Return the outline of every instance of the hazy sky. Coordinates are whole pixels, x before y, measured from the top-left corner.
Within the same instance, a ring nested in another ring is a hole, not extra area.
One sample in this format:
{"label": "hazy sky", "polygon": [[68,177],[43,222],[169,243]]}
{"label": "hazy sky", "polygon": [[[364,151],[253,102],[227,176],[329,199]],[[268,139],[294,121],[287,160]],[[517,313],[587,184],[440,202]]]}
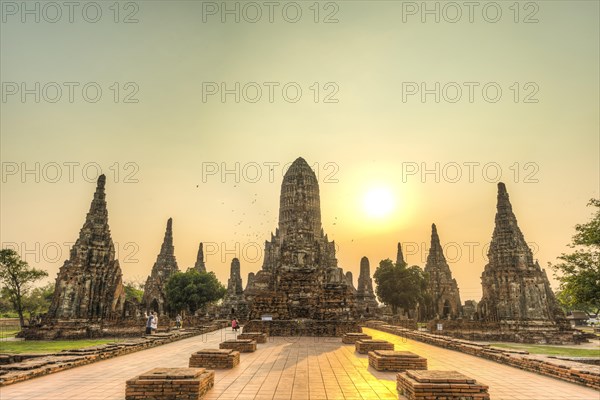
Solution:
{"label": "hazy sky", "polygon": [[[77,237],[92,199],[98,167],[106,174],[110,225],[125,279],[145,280],[159,251],[167,219],[173,217],[175,251],[181,270],[193,265],[199,241],[205,242],[207,266],[226,284],[231,258],[240,257],[243,279],[262,265],[262,245],[276,227],[280,186],[285,165],[302,155],[317,171],[320,184],[323,228],[338,246],[338,265],[358,276],[360,257],[370,257],[372,272],[382,258],[395,258],[397,241],[405,243],[408,263],[424,266],[429,244],[431,223],[435,222],[463,300],[480,299],[485,253],[493,230],[497,181],[505,181],[521,229],[543,267],[567,249],[575,224],[587,221],[593,211],[585,206],[591,197],[599,197],[599,5],[598,1],[476,2],[471,10],[460,2],[412,2],[376,1],[221,2],[171,1],[80,2],[72,9],[40,2],[10,2],[2,1],[1,50],[1,246],[16,247],[31,265],[47,269],[53,279]],[[392,197],[392,211],[375,217],[364,205],[364,197],[373,189]]]}

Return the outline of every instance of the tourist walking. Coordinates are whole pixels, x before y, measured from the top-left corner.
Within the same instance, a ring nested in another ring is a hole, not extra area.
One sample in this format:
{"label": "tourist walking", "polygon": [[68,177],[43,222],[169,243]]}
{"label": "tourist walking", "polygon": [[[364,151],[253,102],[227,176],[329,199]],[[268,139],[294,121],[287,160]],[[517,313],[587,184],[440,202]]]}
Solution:
{"label": "tourist walking", "polygon": [[146,327],[145,334],[149,335],[150,334],[152,333],[152,326],[154,318],[153,312],[148,315],[146,312],[144,313],[146,320]]}
{"label": "tourist walking", "polygon": [[179,313],[176,317],[176,328],[178,329],[182,328],[181,327],[182,318],[180,314]]}
{"label": "tourist walking", "polygon": [[238,331],[239,327],[239,323],[237,319],[235,317],[232,321],[232,330],[236,332]]}

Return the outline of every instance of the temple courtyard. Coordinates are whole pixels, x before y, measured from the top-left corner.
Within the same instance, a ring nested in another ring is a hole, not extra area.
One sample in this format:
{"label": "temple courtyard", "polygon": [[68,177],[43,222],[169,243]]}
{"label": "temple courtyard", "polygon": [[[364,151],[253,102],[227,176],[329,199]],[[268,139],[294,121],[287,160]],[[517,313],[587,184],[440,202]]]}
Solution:
{"label": "temple courtyard", "polygon": [[[368,367],[368,357],[354,352],[354,345],[343,344],[340,338],[282,337],[271,337],[266,344],[259,344],[257,352],[241,354],[241,363],[233,369],[216,371],[215,385],[203,399],[210,400],[279,400],[296,399],[300,400],[319,399],[397,399],[395,372],[380,372]],[[52,400],[83,399],[88,400],[125,399],[125,380],[156,367],[187,367],[190,354],[203,348],[218,348],[220,342],[236,337],[229,329],[223,329],[213,333],[199,336],[15,384],[0,388],[0,400]],[[592,389],[525,371],[469,355],[433,346],[371,329],[364,329],[375,339],[383,339],[394,343],[397,350],[408,350],[428,359],[428,369],[456,370],[489,386],[490,397],[495,400],[556,399],[583,400],[598,399],[598,392]]]}

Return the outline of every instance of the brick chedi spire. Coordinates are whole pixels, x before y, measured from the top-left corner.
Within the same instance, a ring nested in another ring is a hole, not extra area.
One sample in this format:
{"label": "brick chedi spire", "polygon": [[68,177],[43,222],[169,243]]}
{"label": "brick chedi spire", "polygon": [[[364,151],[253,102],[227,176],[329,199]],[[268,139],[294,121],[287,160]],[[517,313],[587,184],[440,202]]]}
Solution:
{"label": "brick chedi spire", "polygon": [[360,263],[360,272],[358,280],[358,284],[356,297],[358,312],[364,316],[374,315],[378,310],[378,303],[377,303],[373,288],[373,284],[370,272],[370,265],[368,257],[362,257]]}
{"label": "brick chedi spire", "polygon": [[241,276],[241,268],[239,258],[233,258],[230,268],[230,277],[228,280],[227,291],[221,307],[221,318],[230,318],[247,319],[247,305],[243,295],[243,284]]}
{"label": "brick chedi spire", "polygon": [[142,301],[148,311],[157,311],[160,315],[169,311],[165,293],[165,286],[168,279],[171,275],[179,271],[176,259],[174,253],[172,223],[172,218],[168,219],[164,238],[161,249],[153,266],[150,277],[148,277],[144,287],[144,293]]}
{"label": "brick chedi spire", "polygon": [[481,277],[483,293],[482,299],[478,306],[480,316],[484,319],[493,321],[504,320],[552,320],[563,319],[564,315],[558,306],[545,272],[533,258],[532,252],[525,240],[514,215],[507,191],[504,183],[498,183],[497,206],[497,212],[495,218],[495,226],[488,254],[488,263],[485,267]]}
{"label": "brick chedi spire", "polygon": [[321,223],[320,200],[318,181],[314,172],[303,158],[298,158],[292,164],[285,174],[281,186],[278,230],[266,242],[262,269],[256,275],[251,290],[247,291],[246,296],[250,306],[250,318],[257,319],[266,314],[271,315],[275,319],[308,319],[323,320],[352,319],[354,315],[354,295],[342,269],[338,267],[335,252],[335,244],[324,234]]}
{"label": "brick chedi spire", "polygon": [[106,178],[104,174],[98,178],[95,194],[83,226],[80,231],[79,237],[71,250],[69,258],[60,269],[56,281],[54,294],[51,305],[47,314],[47,320],[74,319],[100,320],[109,317],[122,315],[125,299],[125,294],[122,282],[122,273],[118,261],[115,257],[115,250],[109,229],[107,205],[105,198],[105,190]]}
{"label": "brick chedi spire", "polygon": [[199,245],[198,253],[197,254],[197,258],[194,267],[198,272],[207,272],[204,260],[203,244],[202,241]]}
{"label": "brick chedi spire", "polygon": [[461,308],[461,304],[458,286],[456,281],[453,277],[449,266],[446,261],[437,231],[436,225],[432,224],[431,244],[424,271],[428,274],[428,290],[432,300],[432,308],[429,313],[430,317],[443,318],[457,318],[460,314]]}
{"label": "brick chedi spire", "polygon": [[399,241],[397,245],[397,249],[396,264],[399,265],[405,265],[406,263],[404,259],[401,243]]}

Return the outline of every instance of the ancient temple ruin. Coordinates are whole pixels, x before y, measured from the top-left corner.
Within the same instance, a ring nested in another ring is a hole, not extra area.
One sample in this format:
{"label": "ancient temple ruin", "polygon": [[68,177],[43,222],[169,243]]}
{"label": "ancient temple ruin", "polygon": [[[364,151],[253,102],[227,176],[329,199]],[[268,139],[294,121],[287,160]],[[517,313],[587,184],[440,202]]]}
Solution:
{"label": "ancient temple ruin", "polygon": [[330,241],[322,229],[321,220],[319,187],[316,175],[304,159],[298,158],[290,167],[284,176],[281,188],[279,218],[279,225],[270,241],[265,242],[264,260],[261,270],[255,275],[253,285],[247,289],[246,298],[250,308],[250,318],[255,319],[269,314],[274,319],[348,320],[353,318],[355,311],[353,289],[348,283],[343,271],[337,264],[334,242]]}
{"label": "ancient temple ruin", "polygon": [[118,317],[122,315],[125,301],[125,294],[122,282],[122,273],[118,261],[115,257],[115,250],[108,223],[108,217],[107,204],[105,198],[105,175],[101,175],[98,179],[95,193],[87,216],[78,238],[71,250],[69,258],[60,269],[56,281],[53,299],[46,317],[47,322],[55,320],[69,320],[73,319],[100,320],[112,317]]}
{"label": "ancient temple ruin", "polygon": [[398,241],[397,248],[396,265],[407,265],[407,264],[404,259],[401,243],[399,242]]}
{"label": "ancient temple ruin", "polygon": [[370,264],[367,257],[362,257],[360,263],[360,272],[358,280],[358,286],[356,292],[356,307],[359,314],[365,317],[375,315],[378,310],[378,304],[373,288],[373,283],[370,272]]}
{"label": "ancient temple ruin", "polygon": [[234,318],[246,320],[248,311],[246,302],[244,296],[243,284],[241,276],[241,270],[239,258],[233,258],[230,268],[230,277],[228,280],[227,291],[223,300],[220,314],[221,318]]}
{"label": "ancient temple ruin", "polygon": [[205,263],[204,259],[203,244],[202,241],[199,245],[199,249],[197,255],[196,261],[194,267],[198,272],[207,272]]}
{"label": "ancient temple ruin", "polygon": [[174,252],[172,225],[172,218],[168,219],[165,234],[161,249],[153,266],[150,277],[148,277],[144,287],[144,294],[142,299],[142,303],[147,311],[155,311],[160,314],[164,314],[170,311],[168,307],[165,291],[165,286],[169,277],[173,274],[179,271]]}
{"label": "ancient temple ruin", "polygon": [[431,243],[427,260],[424,270],[428,277],[428,291],[432,301],[431,308],[429,312],[431,318],[456,318],[460,316],[461,310],[461,303],[458,286],[456,281],[453,277],[449,266],[445,258],[437,231],[436,225],[432,223]]}
{"label": "ancient temple ruin", "polygon": [[488,321],[511,320],[564,320],[564,315],[558,304],[545,272],[533,258],[532,252],[525,240],[516,220],[504,183],[498,183],[497,212],[495,218],[495,226],[488,254],[488,262],[481,276],[483,293],[482,299],[478,305],[479,316]]}

